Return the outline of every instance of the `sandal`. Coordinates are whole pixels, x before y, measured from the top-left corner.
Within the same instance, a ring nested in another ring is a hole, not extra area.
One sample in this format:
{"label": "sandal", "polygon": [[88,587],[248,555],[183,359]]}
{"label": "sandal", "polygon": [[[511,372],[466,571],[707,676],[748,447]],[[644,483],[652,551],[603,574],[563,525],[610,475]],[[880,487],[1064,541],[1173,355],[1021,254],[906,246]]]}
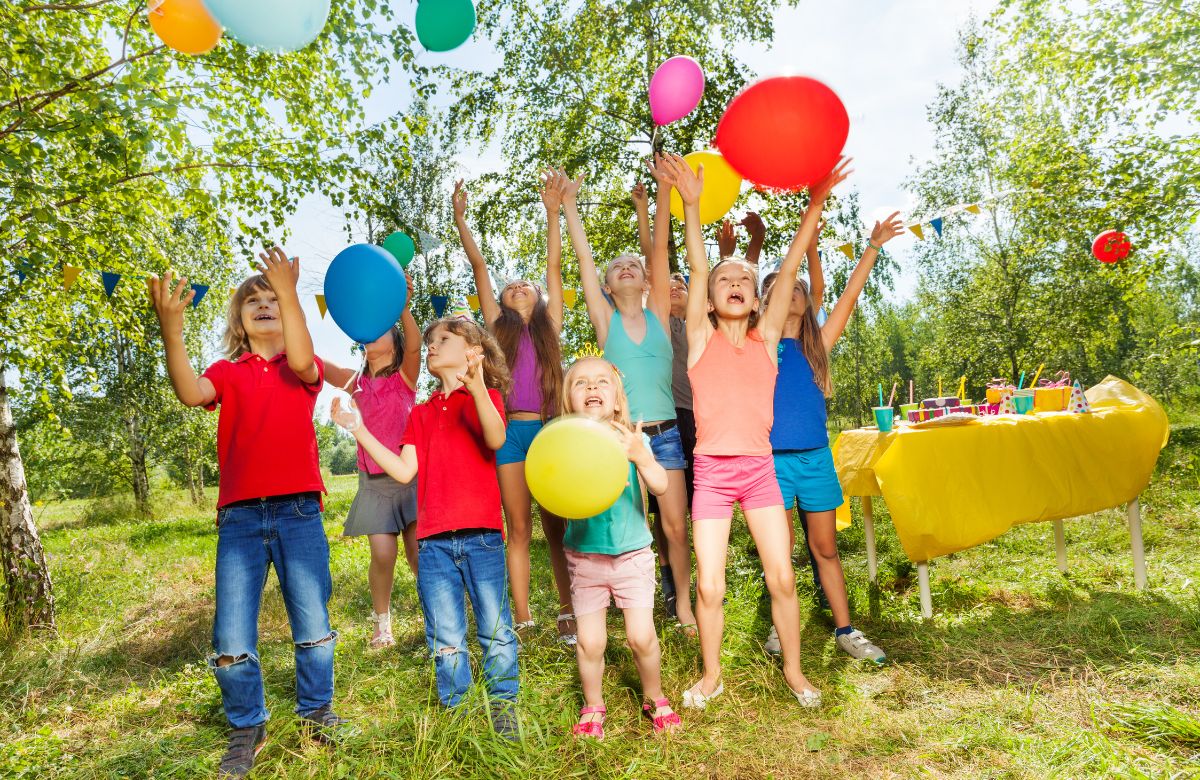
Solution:
{"label": "sandal", "polygon": [[654,715],[655,710],[672,709],[668,699],[664,697],[653,700],[654,708],[648,703],[643,703],[643,715],[653,723],[654,732],[657,734],[674,732],[682,727],[682,722],[678,713],[672,711],[664,715]]}
{"label": "sandal", "polygon": [[607,712],[605,704],[595,706],[586,706],[580,709],[580,717],[596,713],[600,715],[599,720],[593,720],[585,722],[578,722],[572,726],[572,734],[578,737],[591,737],[599,741],[604,740],[604,731],[603,727]]}
{"label": "sandal", "polygon": [[676,631],[691,639],[698,637],[698,625],[695,623],[676,623],[675,626]]}
{"label": "sandal", "polygon": [[530,620],[519,622],[513,626],[514,630],[519,632],[528,629],[533,629],[536,625],[536,621],[531,618]]}
{"label": "sandal", "polygon": [[368,644],[373,649],[379,649],[396,645],[392,632],[390,612],[380,613],[376,613],[372,611],[369,621],[376,626],[375,634]]}
{"label": "sandal", "polygon": [[723,693],[723,683],[719,681],[716,687],[711,693],[706,695],[702,693],[701,687],[703,679],[694,686],[684,691],[683,696],[683,703],[685,708],[701,709],[705,709],[709,701],[718,697]]}
{"label": "sandal", "polygon": [[[568,646],[574,647],[577,643],[577,633],[560,633],[559,641]],[[561,628],[561,623],[575,621],[575,615],[572,613],[562,613],[557,616],[556,623]]]}
{"label": "sandal", "polygon": [[822,707],[822,694],[818,691],[814,689],[808,689],[798,692],[793,689],[789,686],[789,690],[793,693],[801,707],[808,709],[815,709]]}

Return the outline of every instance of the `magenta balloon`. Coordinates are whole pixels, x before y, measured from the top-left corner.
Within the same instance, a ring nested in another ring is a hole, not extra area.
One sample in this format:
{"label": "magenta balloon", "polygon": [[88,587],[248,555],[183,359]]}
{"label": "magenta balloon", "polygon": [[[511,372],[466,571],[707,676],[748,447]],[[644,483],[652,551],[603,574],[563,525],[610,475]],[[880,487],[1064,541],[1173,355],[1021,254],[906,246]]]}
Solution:
{"label": "magenta balloon", "polygon": [[662,63],[654,73],[649,86],[649,100],[654,124],[665,125],[683,118],[696,108],[701,99],[705,84],[704,74],[697,61],[688,56],[674,56]]}

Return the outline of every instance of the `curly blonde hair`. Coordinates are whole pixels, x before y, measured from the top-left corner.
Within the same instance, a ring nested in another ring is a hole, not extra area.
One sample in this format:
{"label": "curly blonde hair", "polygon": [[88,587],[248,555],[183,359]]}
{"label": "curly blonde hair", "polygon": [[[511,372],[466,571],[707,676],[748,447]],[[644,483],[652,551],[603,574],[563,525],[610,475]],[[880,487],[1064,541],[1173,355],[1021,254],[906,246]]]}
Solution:
{"label": "curly blonde hair", "polygon": [[483,355],[484,383],[489,387],[498,390],[503,396],[507,396],[512,384],[511,376],[504,354],[501,350],[496,339],[485,329],[473,321],[455,317],[445,317],[433,321],[424,329],[422,339],[426,347],[430,342],[434,331],[439,327],[444,327],[450,332],[463,338],[470,346],[481,348]]}
{"label": "curly blonde hair", "polygon": [[615,393],[615,404],[613,420],[625,427],[632,429],[632,425],[629,413],[629,404],[620,372],[612,363],[600,357],[586,356],[574,361],[567,370],[562,382],[562,390],[561,407],[567,414],[581,414],[581,410],[573,409],[570,402],[569,391],[572,374],[583,364],[589,362],[600,362],[611,372],[614,383]]}
{"label": "curly blonde hair", "polygon": [[255,274],[243,281],[230,298],[227,310],[226,328],[222,337],[222,352],[228,360],[235,360],[244,354],[252,350],[241,317],[241,309],[246,299],[255,292],[275,292],[268,281],[262,274]]}

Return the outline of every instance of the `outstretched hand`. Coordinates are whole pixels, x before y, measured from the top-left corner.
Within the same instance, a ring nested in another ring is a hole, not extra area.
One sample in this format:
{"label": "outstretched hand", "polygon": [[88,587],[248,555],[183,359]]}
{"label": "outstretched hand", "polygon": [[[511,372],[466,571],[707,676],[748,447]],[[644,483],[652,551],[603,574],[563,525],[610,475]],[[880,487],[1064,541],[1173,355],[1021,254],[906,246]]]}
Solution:
{"label": "outstretched hand", "polygon": [[752,240],[760,237],[764,237],[766,232],[766,227],[760,215],[753,211],[749,211],[742,220],[738,223],[746,228],[748,235]]}
{"label": "outstretched hand", "polygon": [[466,212],[468,199],[467,192],[463,185],[463,180],[459,179],[455,184],[452,196],[452,201],[453,211],[455,218],[460,218],[464,217]]}
{"label": "outstretched hand", "polygon": [[810,203],[824,201],[834,187],[846,180],[853,171],[849,167],[853,158],[842,157],[832,171],[823,179],[810,187]]}
{"label": "outstretched hand", "polygon": [[265,277],[277,296],[289,291],[295,293],[300,274],[300,259],[289,260],[283,249],[277,246],[273,246],[258,255],[262,263],[257,267],[259,272]]}
{"label": "outstretched hand", "polygon": [[362,416],[351,396],[346,407],[342,406],[341,397],[334,397],[331,407],[331,419],[338,425],[348,432],[353,432],[362,425]]}
{"label": "outstretched hand", "polygon": [[187,277],[183,278],[175,285],[175,273],[169,270],[162,278],[152,275],[147,278],[147,285],[151,300],[164,333],[182,333],[184,314],[188,305],[190,305],[195,296],[195,290],[189,287]]}
{"label": "outstretched hand", "polygon": [[563,202],[563,188],[567,177],[564,171],[551,167],[541,171],[540,178],[541,182],[540,197],[548,213],[557,214]]}
{"label": "outstretched hand", "polygon": [[725,219],[722,224],[718,232],[717,240],[720,258],[726,258],[731,256],[736,252],[737,240],[733,224],[729,219]]}
{"label": "outstretched hand", "polygon": [[643,183],[639,182],[632,186],[630,193],[633,202],[637,208],[648,206],[648,200],[646,188]]}
{"label": "outstretched hand", "polygon": [[457,374],[457,378],[468,390],[473,395],[486,394],[485,370],[483,366],[483,357],[482,350],[478,348],[472,348],[467,351],[467,367],[465,372]]}
{"label": "outstretched hand", "polygon": [[681,155],[667,153],[662,156],[659,168],[665,168],[669,173],[667,177],[680,195],[685,206],[698,204],[703,188],[704,166],[700,165],[697,171],[693,171]]}
{"label": "outstretched hand", "polygon": [[876,221],[872,230],[870,238],[871,244],[881,247],[888,241],[903,232],[904,228],[903,224],[899,217],[900,211],[894,212],[882,221]]}
{"label": "outstretched hand", "polygon": [[581,173],[574,179],[569,178],[563,171],[560,187],[562,195],[562,201],[564,205],[572,206],[576,204],[578,194],[585,179],[587,173]]}
{"label": "outstretched hand", "polygon": [[613,420],[611,424],[618,436],[628,459],[635,463],[643,462],[647,456],[653,458],[645,447],[643,439],[643,422],[639,420],[633,430]]}

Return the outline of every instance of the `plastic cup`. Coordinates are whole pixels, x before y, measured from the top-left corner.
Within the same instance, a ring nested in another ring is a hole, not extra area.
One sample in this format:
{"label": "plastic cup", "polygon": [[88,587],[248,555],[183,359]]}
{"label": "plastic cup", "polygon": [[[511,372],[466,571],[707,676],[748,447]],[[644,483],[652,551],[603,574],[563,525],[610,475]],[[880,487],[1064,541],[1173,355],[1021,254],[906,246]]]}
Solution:
{"label": "plastic cup", "polygon": [[873,407],[876,423],[880,432],[886,433],[892,430],[894,418],[894,409],[891,407]]}
{"label": "plastic cup", "polygon": [[1013,402],[1017,414],[1027,414],[1032,411],[1034,402],[1034,390],[1030,388],[1013,391]]}
{"label": "plastic cup", "polygon": [[900,419],[908,421],[910,412],[917,410],[921,405],[918,403],[910,403],[900,405]]}

